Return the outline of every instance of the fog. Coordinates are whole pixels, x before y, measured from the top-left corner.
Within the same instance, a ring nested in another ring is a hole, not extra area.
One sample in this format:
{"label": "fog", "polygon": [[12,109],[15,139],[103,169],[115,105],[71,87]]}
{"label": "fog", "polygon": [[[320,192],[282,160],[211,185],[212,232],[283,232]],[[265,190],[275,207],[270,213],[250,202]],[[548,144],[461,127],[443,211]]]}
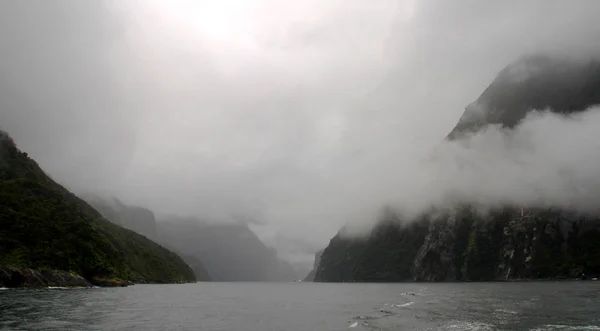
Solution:
{"label": "fog", "polygon": [[531,1],[355,0],[287,1],[259,0],[185,1],[8,0],[0,3],[0,127],[10,133],[20,147],[31,155],[53,178],[78,192],[102,192],[158,212],[194,215],[209,219],[245,219],[267,244],[274,245],[285,258],[308,261],[346,223],[372,224],[378,211],[385,203],[412,214],[431,204],[446,201],[448,193],[487,204],[506,202],[538,204],[553,203],[587,209],[598,187],[598,141],[592,136],[600,118],[596,111],[568,120],[555,116],[533,115],[508,139],[495,127],[473,137],[468,145],[440,143],[457,122],[467,104],[475,100],[501,69],[521,55],[539,52],[572,57],[596,55],[599,47],[600,25],[596,23],[599,1]]}

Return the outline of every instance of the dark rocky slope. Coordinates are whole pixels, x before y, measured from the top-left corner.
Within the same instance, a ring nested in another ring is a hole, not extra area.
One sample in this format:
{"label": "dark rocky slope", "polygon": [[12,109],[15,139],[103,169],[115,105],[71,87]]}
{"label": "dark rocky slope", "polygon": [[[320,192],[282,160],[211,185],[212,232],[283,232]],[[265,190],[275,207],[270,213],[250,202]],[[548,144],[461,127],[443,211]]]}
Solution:
{"label": "dark rocky slope", "polygon": [[462,137],[468,132],[474,132],[487,125],[498,124],[507,127],[514,127],[533,109],[541,110],[548,109],[554,113],[569,114],[583,111],[590,106],[600,104],[600,62],[593,61],[583,62],[557,59],[544,56],[532,56],[522,58],[502,70],[491,84],[476,101],[467,106],[457,124],[448,136],[448,140]]}
{"label": "dark rocky slope", "polygon": [[305,282],[313,282],[315,278],[316,273],[321,260],[321,256],[322,256],[324,250],[319,250],[321,251],[316,252],[312,270],[307,274],[303,280]]}
{"label": "dark rocky slope", "polygon": [[[468,203],[453,209],[426,213],[413,222],[404,225],[399,220],[391,221],[395,216],[388,216],[365,239],[349,239],[339,234],[333,238],[323,253],[314,281],[350,282],[355,281],[469,281],[583,277],[600,274],[600,219],[590,215],[553,208],[545,209],[508,206],[491,211],[484,215],[477,213]],[[547,109],[553,112],[567,114],[584,111],[589,106],[600,104],[600,63],[592,61],[584,63],[538,56],[524,58],[504,69],[476,101],[468,107],[447,139],[457,140],[490,124],[499,124],[507,128],[515,127],[531,109]]]}
{"label": "dark rocky slope", "polygon": [[121,285],[130,282],[170,283],[195,281],[194,272],[177,255],[144,237],[105,220],[96,210],[47,176],[37,164],[25,153],[21,152],[6,133],[0,131],[0,286],[68,286],[73,284],[82,285],[81,278],[91,284],[106,285]]}
{"label": "dark rocky slope", "polygon": [[184,257],[195,258],[203,262],[212,279],[216,281],[290,281],[296,278],[295,271],[289,263],[279,258],[275,249],[266,246],[252,231],[247,224],[241,223],[218,224],[214,223],[207,223],[195,218],[168,217],[170,218],[158,221],[158,235],[161,243],[182,253]]}

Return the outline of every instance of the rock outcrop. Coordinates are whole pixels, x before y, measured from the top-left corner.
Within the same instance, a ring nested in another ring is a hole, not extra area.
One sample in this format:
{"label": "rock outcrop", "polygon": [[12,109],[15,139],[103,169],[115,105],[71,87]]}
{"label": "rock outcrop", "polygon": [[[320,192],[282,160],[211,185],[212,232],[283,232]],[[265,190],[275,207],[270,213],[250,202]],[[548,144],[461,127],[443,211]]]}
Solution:
{"label": "rock outcrop", "polygon": [[0,287],[6,287],[10,288],[19,287],[89,287],[93,284],[78,274],[63,271],[51,270],[36,270],[25,268],[5,267],[0,269]]}

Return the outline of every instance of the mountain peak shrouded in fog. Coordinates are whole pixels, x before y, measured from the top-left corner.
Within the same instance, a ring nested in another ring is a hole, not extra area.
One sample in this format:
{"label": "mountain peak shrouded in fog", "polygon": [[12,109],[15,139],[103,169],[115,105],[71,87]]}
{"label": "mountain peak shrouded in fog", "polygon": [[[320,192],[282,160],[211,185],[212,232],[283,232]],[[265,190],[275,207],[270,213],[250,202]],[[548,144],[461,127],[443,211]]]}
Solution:
{"label": "mountain peak shrouded in fog", "polygon": [[[374,228],[359,238],[343,236],[343,229],[332,239],[322,255],[314,276],[315,281],[345,282],[350,281],[474,281],[549,278],[572,278],[600,275],[599,261],[600,215],[596,202],[600,190],[599,171],[587,167],[586,163],[598,158],[599,145],[595,141],[600,99],[600,63],[595,61],[583,62],[538,56],[520,59],[503,70],[476,101],[468,106],[463,115],[444,143],[434,150],[436,165],[457,166],[454,182],[439,182],[438,191],[445,189],[444,204],[425,206],[413,217],[406,218],[401,213],[390,223],[394,211],[387,208]],[[448,151],[455,153],[452,159],[443,158]],[[564,163],[558,163],[557,159],[569,159]],[[467,182],[480,175],[479,181]],[[544,187],[539,185],[558,179]],[[532,118],[532,113],[543,111]],[[555,159],[545,154],[548,150]],[[521,181],[512,181],[522,175]]]}
{"label": "mountain peak shrouded in fog", "polygon": [[523,57],[503,69],[492,83],[475,102],[468,105],[455,127],[448,136],[448,139],[454,139],[471,131],[475,131],[483,126],[497,124],[507,127],[513,127],[523,120],[531,110],[548,111],[561,114],[571,114],[584,111],[591,106],[600,103],[600,60],[583,60],[537,55]]}

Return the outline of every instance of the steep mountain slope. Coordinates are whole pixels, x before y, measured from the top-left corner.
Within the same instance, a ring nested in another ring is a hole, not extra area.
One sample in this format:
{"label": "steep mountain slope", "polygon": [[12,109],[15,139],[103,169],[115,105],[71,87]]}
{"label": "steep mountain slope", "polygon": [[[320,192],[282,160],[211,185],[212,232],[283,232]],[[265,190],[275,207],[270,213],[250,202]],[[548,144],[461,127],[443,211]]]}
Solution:
{"label": "steep mountain slope", "polygon": [[533,109],[541,110],[549,108],[552,112],[566,114],[574,113],[583,111],[590,106],[600,103],[600,62],[592,61],[582,63],[563,59],[557,59],[545,56],[528,56],[520,59],[502,70],[491,84],[476,101],[466,107],[464,112],[454,129],[448,134],[448,139],[454,139],[462,137],[465,133],[477,131],[486,125],[495,124],[500,124],[507,127],[514,127]]}
{"label": "steep mountain slope", "polygon": [[209,281],[213,280],[204,264],[199,258],[189,255],[183,254],[167,245],[164,245],[173,251],[178,253],[187,264],[191,267],[194,272],[196,276],[197,281]]}
{"label": "steep mountain slope", "polygon": [[194,218],[187,218],[171,217],[163,221],[159,220],[158,227],[160,242],[179,251],[185,256],[197,258],[203,262],[212,279],[218,281],[271,281],[292,280],[296,277],[293,267],[288,263],[278,258],[276,250],[268,247],[254,234],[246,224],[239,223],[221,224],[214,224],[206,223]]}
{"label": "steep mountain slope", "polygon": [[[385,219],[364,240],[349,239],[338,234],[325,250],[315,276],[315,281],[400,281],[415,280],[438,281],[469,280],[502,280],[532,278],[569,278],[600,275],[600,219],[590,215],[555,208],[545,209],[508,206],[491,211],[484,215],[477,213],[468,203],[452,209],[426,213],[407,225]],[[600,63],[592,61],[586,63],[552,59],[548,57],[537,56],[520,59],[502,71],[476,102],[468,106],[456,126],[448,136],[449,140],[461,139],[466,133],[477,131],[489,124],[499,124],[508,128],[516,126],[531,109],[548,109],[553,112],[568,114],[583,111],[590,106],[600,104]]]}
{"label": "steep mountain slope", "polygon": [[441,219],[433,221],[423,245],[415,257],[413,267],[413,277],[418,280],[436,281],[441,280],[500,280],[538,278],[573,278],[600,275],[600,219],[579,213],[555,209],[522,209],[506,207],[492,212],[486,216],[479,216],[467,208],[451,211]]}
{"label": "steep mountain slope", "polygon": [[[126,205],[116,198],[104,198],[94,195],[89,194],[84,198],[106,219],[111,222],[122,226],[148,238],[154,241],[158,241],[156,218],[153,212],[145,208],[134,206]],[[163,246],[176,253],[191,267],[195,274],[197,281],[209,281],[211,278],[203,263],[200,259],[187,255],[181,253],[170,245],[163,243]]]}
{"label": "steep mountain slope", "polygon": [[307,274],[303,280],[303,281],[308,282],[313,282],[315,278],[316,273],[321,260],[322,255],[324,250],[319,250],[321,251],[316,252],[312,270]]}
{"label": "steep mountain slope", "polygon": [[32,159],[18,149],[10,137],[5,132],[0,132],[0,286],[29,286],[55,284],[65,281],[65,285],[72,285],[65,278],[71,276],[82,284],[89,282],[97,284],[116,284],[129,281],[162,283],[196,281],[193,272],[178,256],[144,237],[106,221],[88,204],[49,178]]}
{"label": "steep mountain slope", "polygon": [[411,280],[411,272],[412,260],[420,248],[427,233],[428,224],[421,222],[413,222],[403,226],[396,220],[386,220],[378,225],[367,238],[355,239],[348,239],[342,231],[335,236],[323,253],[318,267],[315,274],[314,281],[345,282],[374,282]]}

